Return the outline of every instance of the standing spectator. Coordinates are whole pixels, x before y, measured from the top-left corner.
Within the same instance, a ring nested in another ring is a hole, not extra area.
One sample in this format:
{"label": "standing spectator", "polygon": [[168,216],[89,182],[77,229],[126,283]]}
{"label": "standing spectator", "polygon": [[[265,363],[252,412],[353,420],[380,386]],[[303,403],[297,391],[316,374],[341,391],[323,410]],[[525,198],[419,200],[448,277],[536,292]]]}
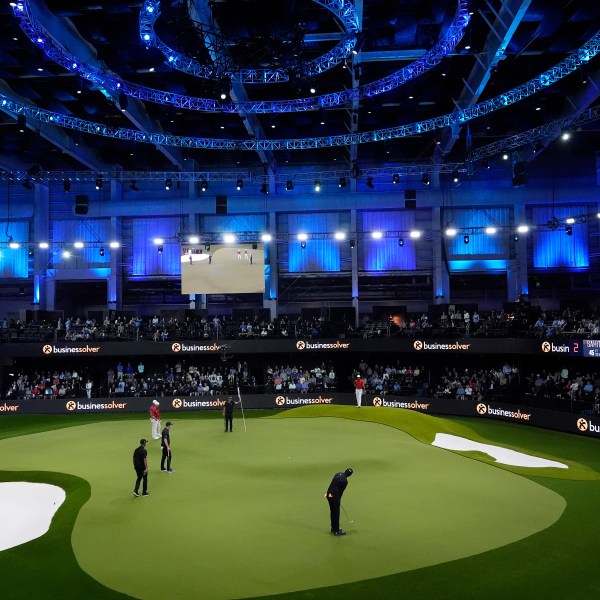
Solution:
{"label": "standing spectator", "polygon": [[150,413],[151,431],[152,439],[160,439],[161,435],[160,433],[161,429],[161,420],[160,413],[159,404],[158,400],[154,399],[150,408]]}
{"label": "standing spectator", "polygon": [[229,396],[224,406],[223,410],[225,425],[225,432],[232,432],[233,414],[235,404],[239,403],[239,401],[234,401],[232,396]]}
{"label": "standing spectator", "polygon": [[117,377],[120,381],[123,377],[124,369],[122,362],[119,361],[118,365],[117,366]]}
{"label": "standing spectator", "polygon": [[354,381],[355,393],[357,405],[359,407],[361,406],[362,398],[365,382],[361,375],[357,374]]}
{"label": "standing spectator", "polygon": [[148,487],[148,475],[147,452],[146,448],[145,448],[147,441],[144,437],[140,441],[140,446],[136,448],[133,454],[133,465],[137,476],[133,493],[135,497],[139,497],[139,490],[140,482],[143,481],[143,489],[142,496],[144,497],[149,495],[147,487]]}
{"label": "standing spectator", "polygon": [[142,361],[140,361],[137,367],[137,371],[140,376],[143,376],[145,369],[145,367]]}
{"label": "standing spectator", "polygon": [[91,399],[92,395],[92,389],[93,385],[91,380],[89,379],[88,379],[85,385],[87,397],[89,399]]}
{"label": "standing spectator", "polygon": [[353,474],[353,470],[351,468],[347,468],[344,472],[339,472],[335,474],[328,488],[326,495],[330,509],[331,533],[334,535],[346,535],[346,532],[340,528],[339,524],[341,500],[343,494],[347,486],[348,478]]}
{"label": "standing spectator", "polygon": [[[170,429],[172,422],[168,421],[165,427],[162,432],[162,440],[161,445],[162,449],[161,472],[166,472],[171,475],[174,472],[171,468],[172,455],[170,435]],[[166,469],[165,466],[165,460],[166,462]]]}

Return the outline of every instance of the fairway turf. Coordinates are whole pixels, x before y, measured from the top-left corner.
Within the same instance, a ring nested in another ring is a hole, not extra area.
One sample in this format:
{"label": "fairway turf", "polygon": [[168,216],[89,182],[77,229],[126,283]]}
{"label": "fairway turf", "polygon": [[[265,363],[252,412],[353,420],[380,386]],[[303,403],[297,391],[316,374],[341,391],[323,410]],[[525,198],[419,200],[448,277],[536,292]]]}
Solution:
{"label": "fairway turf", "polygon": [[[131,442],[140,438],[140,424],[134,421],[94,423],[10,440],[13,466],[18,470],[35,461],[36,469],[67,472],[87,479],[91,485],[91,498],[81,511],[73,533],[73,549],[82,568],[104,585],[133,596],[152,599],[162,597],[167,591],[179,598],[190,598],[201,589],[205,598],[227,598],[262,595],[335,585],[389,575],[470,556],[522,539],[548,527],[560,517],[566,503],[559,495],[517,475],[424,444],[403,432],[379,424],[325,417],[317,419],[253,419],[249,433],[224,434],[217,422],[204,420],[179,420],[172,429],[175,475],[159,473],[159,442],[149,443],[150,498],[132,498]],[[351,465],[356,470],[344,500],[354,522],[345,541],[329,536],[328,509],[322,494],[334,472]],[[151,569],[136,558],[147,551],[169,569]],[[234,564],[237,577],[228,576]]]}

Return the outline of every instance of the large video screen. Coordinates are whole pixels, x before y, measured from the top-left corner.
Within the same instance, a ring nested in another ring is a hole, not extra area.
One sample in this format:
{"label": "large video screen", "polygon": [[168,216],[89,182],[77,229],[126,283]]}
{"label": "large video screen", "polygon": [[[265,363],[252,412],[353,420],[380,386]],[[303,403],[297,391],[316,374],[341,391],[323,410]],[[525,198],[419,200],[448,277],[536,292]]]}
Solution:
{"label": "large video screen", "polygon": [[263,293],[265,289],[264,246],[261,242],[253,244],[203,244],[182,246],[181,254],[182,294]]}

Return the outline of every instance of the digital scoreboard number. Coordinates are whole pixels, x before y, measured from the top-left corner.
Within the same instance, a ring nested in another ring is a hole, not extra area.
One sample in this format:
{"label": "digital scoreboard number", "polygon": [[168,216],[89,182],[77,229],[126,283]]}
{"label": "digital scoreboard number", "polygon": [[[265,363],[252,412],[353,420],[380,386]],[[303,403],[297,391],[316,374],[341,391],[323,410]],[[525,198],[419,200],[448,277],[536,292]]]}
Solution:
{"label": "digital scoreboard number", "polygon": [[595,358],[600,358],[600,340],[582,340],[581,343],[582,352],[582,356],[586,357]]}

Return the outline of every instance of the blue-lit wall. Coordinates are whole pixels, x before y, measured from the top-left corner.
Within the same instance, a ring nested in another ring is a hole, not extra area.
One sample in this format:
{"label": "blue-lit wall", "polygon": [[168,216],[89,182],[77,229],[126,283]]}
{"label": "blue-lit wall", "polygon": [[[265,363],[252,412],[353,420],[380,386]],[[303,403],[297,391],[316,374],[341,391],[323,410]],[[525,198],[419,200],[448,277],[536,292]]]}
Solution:
{"label": "blue-lit wall", "polygon": [[[404,245],[400,246],[398,237],[385,237],[385,232],[407,232],[415,228],[415,211],[365,211],[360,214],[361,228],[364,233],[362,254],[363,260],[362,268],[366,271],[377,272],[392,270],[416,270],[416,258],[415,243],[409,238],[408,233],[402,234]],[[384,237],[380,239],[373,239],[370,234],[374,231],[379,231],[383,233]]]}
{"label": "blue-lit wall", "polygon": [[[572,226],[572,235],[567,235],[563,228],[552,231],[535,231],[533,237],[533,268],[584,268],[589,267],[588,240],[588,227],[586,223],[577,223]],[[554,217],[561,219],[587,214],[588,208],[584,205],[573,205],[566,207],[536,207],[532,209],[534,223],[547,223]]]}
{"label": "blue-lit wall", "polygon": [[[0,251],[0,276],[4,278],[28,278],[28,248],[22,248],[15,249],[7,248],[2,248]],[[7,239],[10,235],[15,242],[26,243],[29,241],[29,224],[26,222],[16,222],[12,221],[10,224],[5,221],[0,223],[0,226]]]}
{"label": "blue-lit wall", "polygon": [[181,264],[180,259],[181,255],[180,246],[174,243],[164,244],[162,253],[158,252],[157,245],[152,241],[156,238],[168,238],[176,235],[180,222],[179,217],[158,217],[154,218],[136,218],[132,220],[132,238],[133,242],[132,263],[132,275],[137,276],[162,275],[181,275]]}
{"label": "blue-lit wall", "polygon": [[67,244],[66,248],[76,256],[78,260],[78,266],[83,267],[89,264],[108,264],[110,261],[110,253],[108,247],[105,250],[105,256],[100,256],[98,247],[92,248],[74,249],[72,245],[74,241],[79,241],[85,244],[94,243],[101,241],[105,242],[110,239],[110,221],[107,219],[96,219],[72,220],[56,220],[52,222],[52,242]]}
{"label": "blue-lit wall", "polygon": [[306,248],[301,248],[301,243],[295,239],[296,234],[301,232],[314,233],[331,233],[340,229],[340,216],[336,213],[326,213],[324,214],[289,214],[288,223],[290,238],[288,245],[288,268],[290,272],[333,272],[340,271],[341,262],[339,242],[329,239],[313,239],[306,241]]}

